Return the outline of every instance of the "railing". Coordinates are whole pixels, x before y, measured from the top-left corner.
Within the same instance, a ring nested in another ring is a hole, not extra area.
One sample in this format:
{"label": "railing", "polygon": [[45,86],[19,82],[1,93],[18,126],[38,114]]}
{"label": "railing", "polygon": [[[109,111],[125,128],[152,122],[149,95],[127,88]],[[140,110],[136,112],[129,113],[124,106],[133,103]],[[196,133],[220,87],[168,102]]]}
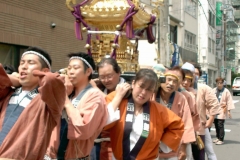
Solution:
{"label": "railing", "polygon": [[[240,10],[235,10],[234,17],[236,19],[240,19]],[[240,4],[240,1],[239,2]]]}
{"label": "railing", "polygon": [[232,6],[240,6],[240,1],[238,0],[232,0],[231,3],[232,1]]}

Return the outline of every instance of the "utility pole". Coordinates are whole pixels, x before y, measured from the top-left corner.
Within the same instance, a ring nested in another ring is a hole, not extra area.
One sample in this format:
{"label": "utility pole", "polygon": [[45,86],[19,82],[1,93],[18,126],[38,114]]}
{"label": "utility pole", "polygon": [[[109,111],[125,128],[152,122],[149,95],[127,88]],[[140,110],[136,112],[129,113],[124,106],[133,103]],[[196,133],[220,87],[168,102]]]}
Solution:
{"label": "utility pole", "polygon": [[160,6],[160,14],[161,16],[159,25],[160,33],[159,37],[159,41],[160,59],[160,63],[164,65],[168,66],[170,65],[169,60],[169,42],[167,35],[168,32],[169,34],[169,26],[168,22],[169,16],[169,0],[164,0],[163,3],[164,4]]}
{"label": "utility pole", "polygon": [[[223,58],[225,62],[226,60],[226,29],[227,23],[226,25],[227,21],[226,23],[227,19],[226,18],[226,9],[224,9],[223,12],[224,28],[224,58]],[[223,65],[224,67],[224,64]]]}

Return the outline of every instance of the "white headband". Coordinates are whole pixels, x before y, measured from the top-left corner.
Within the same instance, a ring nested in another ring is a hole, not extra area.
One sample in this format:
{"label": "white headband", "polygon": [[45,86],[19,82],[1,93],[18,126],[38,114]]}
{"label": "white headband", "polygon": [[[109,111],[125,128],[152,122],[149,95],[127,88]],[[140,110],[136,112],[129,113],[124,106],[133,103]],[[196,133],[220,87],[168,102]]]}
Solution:
{"label": "white headband", "polygon": [[37,52],[33,51],[27,51],[23,53],[22,56],[22,57],[26,55],[27,54],[34,54],[38,56],[46,63],[50,70],[51,70],[51,66],[48,60],[41,54]]}
{"label": "white headband", "polygon": [[90,69],[91,67],[91,69],[93,73],[93,69],[92,66],[83,58],[78,56],[74,56],[70,58],[69,61],[69,62],[73,59],[79,59],[83,61]]}

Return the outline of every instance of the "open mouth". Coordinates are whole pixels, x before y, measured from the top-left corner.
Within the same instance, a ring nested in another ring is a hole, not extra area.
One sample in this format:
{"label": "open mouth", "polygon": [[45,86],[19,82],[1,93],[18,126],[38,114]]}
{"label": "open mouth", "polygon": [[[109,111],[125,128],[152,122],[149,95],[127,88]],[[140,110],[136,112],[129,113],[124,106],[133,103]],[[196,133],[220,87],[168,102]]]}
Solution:
{"label": "open mouth", "polygon": [[21,72],[19,78],[22,79],[26,77],[27,75],[27,73],[23,72]]}

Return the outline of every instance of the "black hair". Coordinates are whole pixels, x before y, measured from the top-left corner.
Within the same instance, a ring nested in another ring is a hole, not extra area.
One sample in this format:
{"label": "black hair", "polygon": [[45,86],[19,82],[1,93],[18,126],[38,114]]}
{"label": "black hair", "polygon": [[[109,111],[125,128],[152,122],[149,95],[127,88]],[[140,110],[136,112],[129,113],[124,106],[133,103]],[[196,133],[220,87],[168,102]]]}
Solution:
{"label": "black hair", "polygon": [[197,70],[198,68],[199,74],[200,78],[202,76],[202,72],[201,68],[199,64],[194,64],[194,66]]}
{"label": "black hair", "polygon": [[186,78],[185,77],[185,74],[183,70],[180,66],[175,66],[171,68],[168,70],[173,71],[179,71],[182,75],[182,79]]}
{"label": "black hair", "polygon": [[[34,51],[40,54],[46,58],[50,64],[51,66],[52,62],[51,58],[48,52],[43,49],[39,47],[31,46],[33,47],[29,47],[29,48],[25,50],[25,52],[28,51]],[[50,69],[47,64],[43,59],[39,57],[39,60],[42,66],[42,68],[49,68]]]}
{"label": "black hair", "polygon": [[14,67],[11,65],[5,65],[3,66],[5,71],[7,74],[11,74],[16,71],[15,67]]}
{"label": "black hair", "polygon": [[[78,57],[80,57],[86,60],[91,66],[94,72],[95,68],[95,64],[94,61],[92,57],[86,53],[82,52],[78,52],[76,53],[72,53],[68,54],[68,56],[69,58],[77,56]],[[90,68],[84,61],[82,61],[84,66],[84,71],[85,73],[87,69]],[[88,78],[88,80],[91,80],[92,78],[92,74],[90,74]]]}
{"label": "black hair", "polygon": [[137,72],[134,81],[135,79],[135,84],[138,80],[143,79],[144,79],[145,82],[149,82],[149,84],[151,84],[149,88],[154,88],[154,91],[156,91],[158,86],[158,78],[155,72],[151,69],[144,68],[142,69],[141,69]]}
{"label": "black hair", "polygon": [[98,69],[103,67],[105,63],[111,65],[112,66],[114,71],[117,73],[121,73],[121,69],[118,64],[116,60],[112,58],[104,58],[98,63],[97,67],[97,71],[98,71],[100,70]]}

